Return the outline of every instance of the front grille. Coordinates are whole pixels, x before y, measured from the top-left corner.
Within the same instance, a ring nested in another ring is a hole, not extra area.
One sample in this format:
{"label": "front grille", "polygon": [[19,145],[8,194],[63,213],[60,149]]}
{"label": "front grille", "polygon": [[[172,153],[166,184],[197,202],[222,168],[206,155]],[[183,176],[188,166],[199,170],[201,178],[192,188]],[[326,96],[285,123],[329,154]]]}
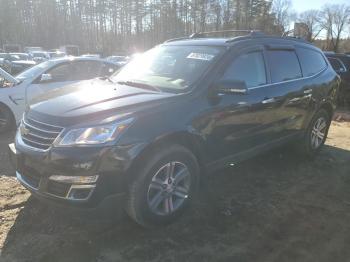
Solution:
{"label": "front grille", "polygon": [[65,184],[54,181],[49,181],[48,184],[47,192],[51,194],[56,195],[62,197],[66,197],[70,188],[70,184]]}
{"label": "front grille", "polygon": [[52,144],[58,136],[63,129],[64,128],[60,127],[43,123],[36,120],[30,119],[25,117],[22,121],[20,129],[21,137],[24,143],[34,148],[42,150],[47,150]]}
{"label": "front grille", "polygon": [[24,172],[21,174],[22,178],[27,184],[36,189],[40,188],[39,187],[41,176],[40,174],[33,169],[26,169],[26,172]]}

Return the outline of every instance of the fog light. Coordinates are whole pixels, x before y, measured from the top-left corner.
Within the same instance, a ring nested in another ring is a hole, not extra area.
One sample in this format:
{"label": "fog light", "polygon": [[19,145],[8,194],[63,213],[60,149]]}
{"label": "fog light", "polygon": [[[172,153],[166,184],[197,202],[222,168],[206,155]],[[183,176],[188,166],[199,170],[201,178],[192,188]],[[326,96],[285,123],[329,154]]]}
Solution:
{"label": "fog light", "polygon": [[51,180],[64,183],[75,184],[87,184],[96,183],[97,180],[99,176],[98,175],[88,176],[67,176],[57,175],[53,175],[48,178]]}
{"label": "fog light", "polygon": [[95,185],[73,185],[70,189],[70,190],[68,194],[68,199],[75,200],[87,200],[91,195],[92,194],[95,187]]}

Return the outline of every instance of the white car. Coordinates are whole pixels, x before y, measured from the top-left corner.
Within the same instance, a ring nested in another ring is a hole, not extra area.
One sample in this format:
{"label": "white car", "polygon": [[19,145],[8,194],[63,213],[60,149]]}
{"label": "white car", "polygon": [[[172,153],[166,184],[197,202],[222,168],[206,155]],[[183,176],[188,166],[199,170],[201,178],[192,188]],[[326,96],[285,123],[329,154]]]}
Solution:
{"label": "white car", "polygon": [[0,68],[0,132],[6,131],[19,122],[23,114],[25,107],[35,102],[35,98],[55,89],[75,83],[79,81],[91,79],[98,77],[108,77],[120,68],[118,66],[108,61],[92,58],[69,57],[46,61],[31,68],[14,77],[9,74]]}

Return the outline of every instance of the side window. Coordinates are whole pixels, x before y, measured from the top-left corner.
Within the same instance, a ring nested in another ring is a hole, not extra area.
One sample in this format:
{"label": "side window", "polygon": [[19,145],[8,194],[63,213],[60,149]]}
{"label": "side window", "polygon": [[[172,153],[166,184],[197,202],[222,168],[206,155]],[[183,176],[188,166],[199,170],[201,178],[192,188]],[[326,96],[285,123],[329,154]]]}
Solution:
{"label": "side window", "polygon": [[59,82],[70,81],[71,77],[71,68],[70,64],[66,63],[55,67],[52,69],[47,71],[46,73],[51,75],[52,79],[51,83],[52,82]]}
{"label": "side window", "polygon": [[301,64],[304,77],[306,77],[314,75],[323,70],[327,65],[327,64],[322,54],[314,50],[309,49],[305,48],[298,48],[297,53]]}
{"label": "side window", "polygon": [[98,61],[77,61],[72,64],[73,66],[73,74],[72,81],[85,80],[94,78],[99,76],[100,74],[102,64]]}
{"label": "side window", "polygon": [[272,83],[274,83],[286,81],[301,78],[302,76],[301,70],[298,59],[294,51],[284,50],[267,50],[269,66],[271,71],[271,79]]}
{"label": "side window", "polygon": [[266,84],[267,82],[266,77],[266,73],[264,60],[262,52],[258,51],[259,52],[253,52],[241,55],[234,60],[228,67],[225,72],[222,79],[225,80],[235,80],[244,81],[248,88]]}
{"label": "side window", "polygon": [[334,70],[334,71],[339,72],[344,72],[346,71],[344,67],[340,61],[336,58],[331,58],[329,57],[328,59]]}

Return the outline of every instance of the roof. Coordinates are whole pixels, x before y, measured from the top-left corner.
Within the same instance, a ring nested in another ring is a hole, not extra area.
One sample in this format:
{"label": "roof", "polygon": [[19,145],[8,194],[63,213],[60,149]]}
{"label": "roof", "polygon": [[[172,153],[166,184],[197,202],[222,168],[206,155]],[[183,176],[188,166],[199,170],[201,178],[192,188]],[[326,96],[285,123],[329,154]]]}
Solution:
{"label": "roof", "polygon": [[[310,43],[303,39],[295,37],[283,36],[274,36],[266,35],[260,31],[252,30],[226,30],[222,31],[218,31],[198,33],[192,35],[188,37],[184,37],[167,40],[164,44],[169,45],[198,45],[221,46],[230,46],[239,41],[244,41],[248,40],[261,39],[287,40],[295,42],[307,44],[311,45]],[[228,33],[238,33],[241,35],[231,37],[227,37]],[[220,37],[212,37],[217,35],[220,34],[224,35]],[[241,34],[244,33],[244,35]]]}

